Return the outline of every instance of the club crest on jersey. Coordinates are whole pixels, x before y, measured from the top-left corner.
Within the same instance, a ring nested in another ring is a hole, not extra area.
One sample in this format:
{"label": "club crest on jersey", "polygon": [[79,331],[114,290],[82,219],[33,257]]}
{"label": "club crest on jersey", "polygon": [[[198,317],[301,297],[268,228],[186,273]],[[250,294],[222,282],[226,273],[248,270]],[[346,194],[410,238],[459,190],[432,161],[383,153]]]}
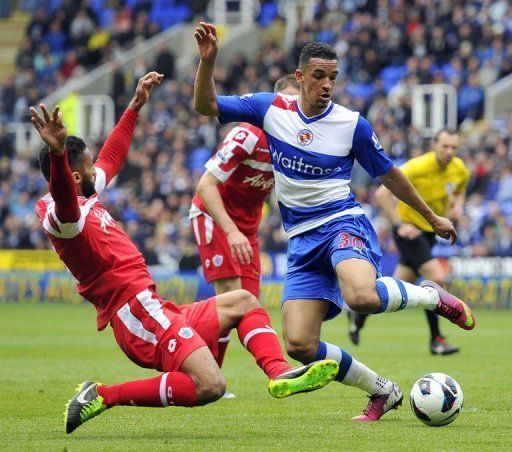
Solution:
{"label": "club crest on jersey", "polygon": [[216,267],[218,267],[222,265],[223,261],[223,255],[217,254],[213,256],[212,261],[213,265]]}
{"label": "club crest on jersey", "polygon": [[179,330],[178,335],[181,337],[185,339],[188,339],[192,337],[193,336],[193,332],[191,328],[187,327],[183,327]]}
{"label": "club crest on jersey", "polygon": [[297,137],[297,141],[300,145],[305,146],[309,145],[313,140],[313,135],[311,131],[307,129],[303,129],[298,133]]}

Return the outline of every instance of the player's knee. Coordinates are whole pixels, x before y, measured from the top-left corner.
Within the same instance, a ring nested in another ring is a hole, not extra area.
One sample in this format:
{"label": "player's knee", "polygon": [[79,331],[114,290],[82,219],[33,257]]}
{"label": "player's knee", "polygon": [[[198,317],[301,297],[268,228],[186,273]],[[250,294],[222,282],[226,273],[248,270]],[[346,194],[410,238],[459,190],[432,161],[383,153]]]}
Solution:
{"label": "player's knee", "polygon": [[254,308],[258,307],[258,302],[257,298],[248,291],[244,289],[238,289],[231,292],[221,295],[217,297],[217,303],[220,308],[223,308],[238,312],[240,317]]}
{"label": "player's knee", "polygon": [[353,290],[350,294],[344,295],[344,298],[349,307],[354,311],[358,313],[365,314],[371,314],[377,312],[380,306],[380,300],[376,291],[364,290]]}
{"label": "player's knee", "polygon": [[290,357],[304,364],[307,364],[315,360],[317,352],[318,344],[308,341],[304,341],[290,338],[286,338],[285,345],[287,353]]}
{"label": "player's knee", "polygon": [[239,306],[241,309],[241,314],[243,315],[259,307],[258,299],[251,293],[244,289],[237,291],[240,292]]}
{"label": "player's knee", "polygon": [[222,397],[226,390],[226,382],[222,374],[218,371],[219,372],[213,372],[200,378],[195,381],[198,400],[198,402],[200,405],[209,403],[214,402]]}

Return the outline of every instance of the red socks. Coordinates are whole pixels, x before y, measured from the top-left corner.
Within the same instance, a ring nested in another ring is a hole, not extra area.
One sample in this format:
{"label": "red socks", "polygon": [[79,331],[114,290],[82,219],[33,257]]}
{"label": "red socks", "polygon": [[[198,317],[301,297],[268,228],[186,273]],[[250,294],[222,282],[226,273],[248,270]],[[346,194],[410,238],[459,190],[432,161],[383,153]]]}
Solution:
{"label": "red socks", "polygon": [[244,346],[255,358],[258,365],[270,379],[272,379],[292,368],[287,362],[283,354],[282,348],[276,333],[273,329],[267,312],[262,308],[256,308],[243,316],[237,326],[238,336],[241,342]]}
{"label": "red socks", "polygon": [[[171,405],[190,407],[197,405],[198,399],[196,389],[192,380],[184,372],[167,372],[158,377],[122,383],[117,385],[99,385],[97,390],[99,395],[104,398],[104,404],[110,407],[116,405],[154,407],[163,407]],[[265,373],[271,379],[291,369],[284,357],[280,342],[276,333],[271,326],[270,318],[263,308],[257,308],[244,315],[238,324],[237,328],[239,339],[244,346],[255,358],[258,365]],[[221,366],[227,346],[230,341],[220,341],[217,362]]]}
{"label": "red socks", "polygon": [[123,383],[116,385],[99,385],[97,389],[99,394],[104,400],[104,404],[110,407],[116,405],[154,407],[165,407],[171,405],[190,407],[197,405],[197,395],[195,386],[192,380],[184,372],[169,372],[157,377]]}

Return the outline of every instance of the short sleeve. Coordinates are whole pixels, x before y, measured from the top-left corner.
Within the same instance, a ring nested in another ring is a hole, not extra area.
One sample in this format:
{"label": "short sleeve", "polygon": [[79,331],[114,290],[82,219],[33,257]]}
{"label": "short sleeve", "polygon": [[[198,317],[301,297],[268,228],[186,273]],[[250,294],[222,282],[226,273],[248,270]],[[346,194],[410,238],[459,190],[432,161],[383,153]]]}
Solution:
{"label": "short sleeve", "polygon": [[370,124],[366,119],[360,116],[357,123],[354,133],[352,147],[352,151],[356,159],[372,178],[378,177],[388,173],[392,169],[393,164],[388,156],[385,152]]}
{"label": "short sleeve", "polygon": [[271,93],[255,93],[242,96],[217,96],[217,102],[219,113],[219,121],[223,124],[231,122],[247,122],[259,128],[263,128],[263,122],[265,115],[273,101],[275,100],[277,94]]}
{"label": "short sleeve", "polygon": [[217,152],[205,165],[206,169],[210,172],[221,182],[225,182],[237,168],[240,163],[250,157],[259,142],[259,136],[249,126],[245,127],[242,125],[233,128],[222,143]]}

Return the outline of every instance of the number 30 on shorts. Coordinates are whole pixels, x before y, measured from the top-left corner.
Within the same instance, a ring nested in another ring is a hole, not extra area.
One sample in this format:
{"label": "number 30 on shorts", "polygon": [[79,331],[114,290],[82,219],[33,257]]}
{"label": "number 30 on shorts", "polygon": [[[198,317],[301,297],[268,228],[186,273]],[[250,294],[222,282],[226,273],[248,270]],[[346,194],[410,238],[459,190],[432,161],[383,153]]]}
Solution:
{"label": "number 30 on shorts", "polygon": [[347,233],[339,233],[339,236],[338,234],[339,239],[338,248],[342,249],[347,248],[353,248],[360,249],[364,248],[364,243],[361,238],[357,237]]}

